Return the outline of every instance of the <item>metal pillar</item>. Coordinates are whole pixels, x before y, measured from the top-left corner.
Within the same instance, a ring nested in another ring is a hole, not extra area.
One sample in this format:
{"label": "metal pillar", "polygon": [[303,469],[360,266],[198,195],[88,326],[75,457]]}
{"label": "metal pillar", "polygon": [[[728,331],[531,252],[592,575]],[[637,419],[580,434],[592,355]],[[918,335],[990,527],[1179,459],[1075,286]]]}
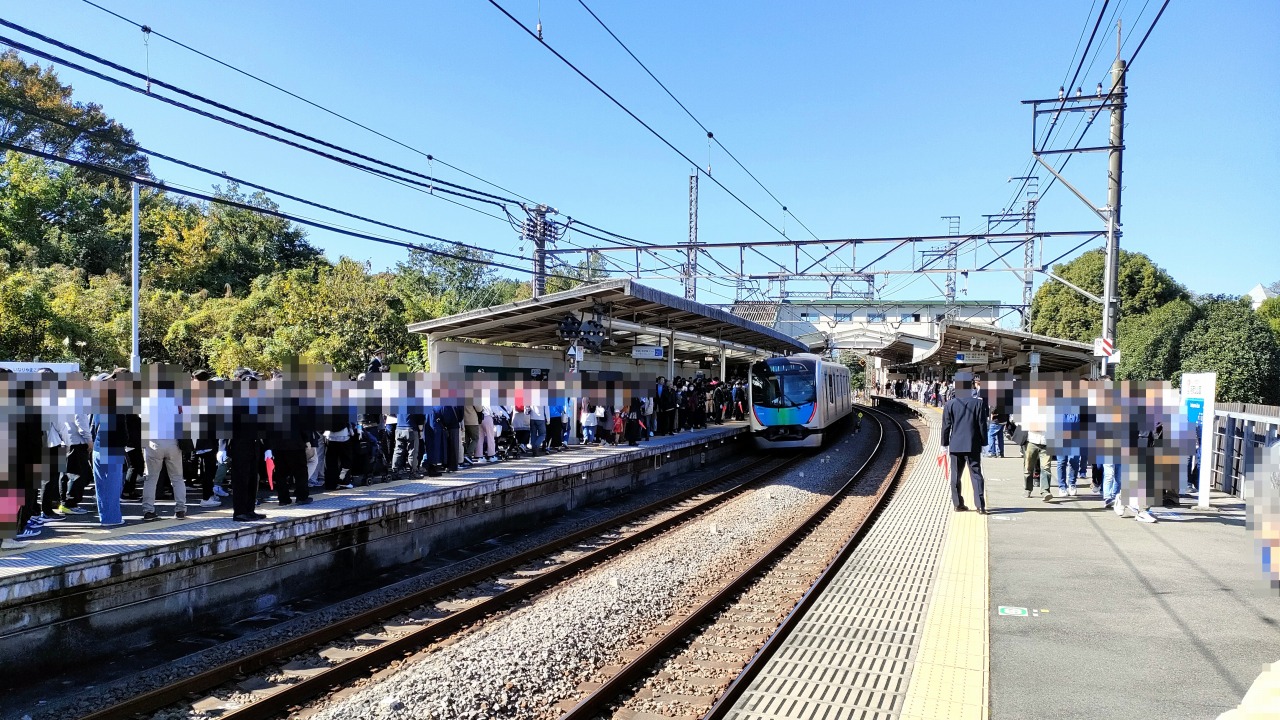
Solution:
{"label": "metal pillar", "polygon": [[690,173],[689,190],[689,229],[688,246],[686,252],[686,260],[682,276],[685,299],[696,300],[696,290],[698,269],[697,246],[698,224],[698,171]]}
{"label": "metal pillar", "polygon": [[1106,209],[1107,226],[1106,263],[1104,277],[1102,336],[1116,346],[1116,332],[1119,316],[1118,271],[1121,215],[1122,163],[1125,96],[1126,92],[1125,81],[1126,63],[1118,58],[1113,65],[1112,72],[1113,85],[1112,92],[1108,180],[1108,200]]}
{"label": "metal pillar", "polygon": [[136,182],[132,182],[132,264],[131,281],[132,315],[130,370],[135,373],[140,371],[139,335],[140,331],[139,301],[140,287],[140,185]]}

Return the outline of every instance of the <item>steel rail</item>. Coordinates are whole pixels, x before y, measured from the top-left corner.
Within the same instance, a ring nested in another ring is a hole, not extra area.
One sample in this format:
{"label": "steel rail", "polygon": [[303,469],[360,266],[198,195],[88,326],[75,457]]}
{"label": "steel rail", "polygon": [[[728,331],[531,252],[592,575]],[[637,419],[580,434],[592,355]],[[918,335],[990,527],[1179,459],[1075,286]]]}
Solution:
{"label": "steel rail", "polygon": [[701,720],[722,720],[798,625],[863,539],[887,504],[898,484],[905,466],[907,447],[907,435],[897,418],[884,414],[897,426],[902,438],[903,451],[890,474],[890,478],[878,491],[871,510],[849,537],[836,555],[826,566],[778,627],[716,701]]}
{"label": "steel rail", "polygon": [[[885,424],[883,420],[879,422],[880,434],[875,447],[865,462],[835,494],[808,518],[708,600],[693,611],[598,688],[561,716],[559,720],[581,720],[607,713],[607,707],[624,694],[632,684],[649,674],[653,667],[670,652],[685,642],[737,595],[748,587],[763,573],[768,571],[832,512],[862,478],[873,462],[878,459],[886,439]],[[882,415],[896,425],[902,439],[902,449],[890,474],[890,479],[882,485],[875,498],[872,510],[853,534],[860,538],[864,527],[869,527],[868,519],[875,517],[885,498],[889,487],[895,484],[905,461],[907,446],[905,431],[897,421],[880,411],[863,408],[874,415]],[[804,597],[812,595],[812,589]]]}
{"label": "steel rail", "polygon": [[[730,481],[743,470],[730,470],[696,486],[518,554],[311,631],[82,716],[81,720],[108,720],[151,713],[286,658],[294,656],[520,566],[545,555],[562,550],[588,538],[678,504]],[[289,707],[302,703],[342,683],[369,674],[370,668],[383,666],[505,606],[528,597],[557,582],[731,499],[750,487],[788,468],[803,456],[797,454],[785,458],[710,499],[568,563],[560,565],[477,604],[425,625],[423,629],[390,641],[245,706],[220,715],[223,720],[273,717]]]}

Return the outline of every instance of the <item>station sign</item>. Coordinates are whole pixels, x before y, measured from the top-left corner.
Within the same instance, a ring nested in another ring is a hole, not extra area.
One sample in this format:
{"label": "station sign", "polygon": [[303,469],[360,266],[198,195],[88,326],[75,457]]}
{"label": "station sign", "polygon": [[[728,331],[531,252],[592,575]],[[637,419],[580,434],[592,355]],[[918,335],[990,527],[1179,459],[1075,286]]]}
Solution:
{"label": "station sign", "polygon": [[56,373],[80,372],[80,364],[76,362],[31,362],[9,361],[0,361],[0,367],[7,369],[15,373],[20,373],[24,374],[35,373],[42,369],[47,368],[52,370]]}
{"label": "station sign", "polygon": [[664,359],[664,348],[661,346],[645,345],[633,345],[631,356],[635,359],[644,359],[659,360]]}
{"label": "station sign", "polygon": [[967,352],[958,352],[956,355],[956,364],[987,364],[989,361],[989,353],[985,351],[969,351]]}

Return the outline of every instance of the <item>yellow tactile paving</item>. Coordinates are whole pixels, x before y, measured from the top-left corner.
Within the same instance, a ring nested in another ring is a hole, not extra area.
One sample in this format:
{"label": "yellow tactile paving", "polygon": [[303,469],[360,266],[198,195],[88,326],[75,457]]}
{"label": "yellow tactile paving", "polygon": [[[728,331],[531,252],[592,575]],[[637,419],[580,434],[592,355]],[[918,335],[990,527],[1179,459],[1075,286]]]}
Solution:
{"label": "yellow tactile paving", "polygon": [[[952,515],[920,642],[899,720],[984,720],[989,717],[989,656],[988,551],[986,518],[971,511]],[[964,483],[965,503],[973,509],[972,493],[966,476]]]}

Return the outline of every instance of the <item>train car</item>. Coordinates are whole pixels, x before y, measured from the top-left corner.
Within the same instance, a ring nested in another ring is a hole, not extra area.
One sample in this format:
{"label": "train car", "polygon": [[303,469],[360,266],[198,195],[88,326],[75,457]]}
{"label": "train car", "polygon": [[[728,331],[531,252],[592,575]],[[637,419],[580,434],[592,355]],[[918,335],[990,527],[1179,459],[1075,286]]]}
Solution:
{"label": "train car", "polygon": [[752,365],[749,372],[748,397],[752,435],[759,448],[820,447],[828,430],[852,411],[853,400],[848,367],[811,354],[771,358]]}

